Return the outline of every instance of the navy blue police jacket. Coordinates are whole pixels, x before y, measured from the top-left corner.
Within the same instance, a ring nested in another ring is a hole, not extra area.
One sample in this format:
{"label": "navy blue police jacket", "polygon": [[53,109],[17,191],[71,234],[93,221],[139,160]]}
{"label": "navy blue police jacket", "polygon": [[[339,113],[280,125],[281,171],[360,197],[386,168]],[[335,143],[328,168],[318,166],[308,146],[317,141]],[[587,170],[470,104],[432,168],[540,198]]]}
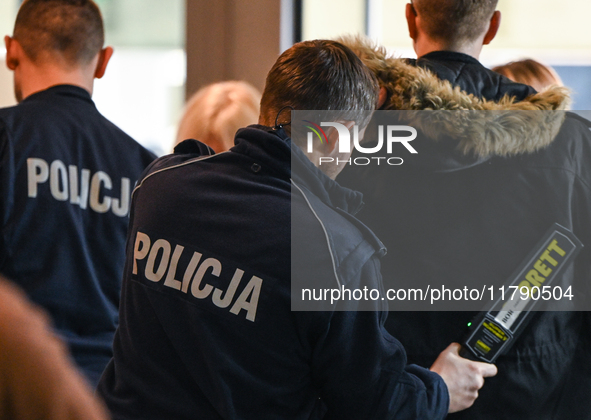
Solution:
{"label": "navy blue police jacket", "polygon": [[385,251],[379,239],[351,215],[361,206],[361,194],[341,187],[317,169],[282,131],[255,125],[238,131],[234,148],[227,152],[215,155],[205,146],[191,139],[180,144],[175,154],[158,159],[149,169],[134,191],[120,314],[120,324],[114,339],[114,356],[97,387],[115,419],[308,419],[312,418],[359,419],[443,419],[450,403],[445,383],[437,374],[415,366],[407,366],[403,347],[383,329],[386,313],[379,302],[371,312],[340,311],[337,303],[325,311],[291,311],[291,276],[303,277],[321,288],[337,288],[337,283],[352,288],[381,288],[379,258]]}
{"label": "navy blue police jacket", "polygon": [[76,361],[91,382],[96,384],[112,354],[112,341],[117,322],[121,278],[125,257],[125,244],[131,189],[141,173],[155,157],[99,113],[88,92],[77,86],[59,85],[29,96],[17,106],[0,109],[0,272],[22,286],[31,299],[49,312],[56,330],[67,342]]}

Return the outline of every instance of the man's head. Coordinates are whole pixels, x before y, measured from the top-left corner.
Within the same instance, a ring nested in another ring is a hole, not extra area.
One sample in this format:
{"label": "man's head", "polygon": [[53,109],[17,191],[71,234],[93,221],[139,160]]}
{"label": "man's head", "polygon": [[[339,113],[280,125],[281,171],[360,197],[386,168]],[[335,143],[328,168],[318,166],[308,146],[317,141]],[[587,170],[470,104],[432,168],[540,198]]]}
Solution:
{"label": "man's head", "polygon": [[[338,119],[349,126],[356,124],[361,131],[369,122],[368,111],[374,110],[377,102],[379,87],[373,74],[349,48],[337,42],[328,40],[316,40],[302,42],[294,45],[280,56],[268,74],[261,102],[261,111],[259,122],[264,125],[286,124],[290,122],[290,108],[297,111],[308,110],[320,110],[337,111]],[[326,154],[335,151],[338,135],[335,129],[331,136],[329,132]],[[306,146],[296,138],[294,142],[302,149]]]}
{"label": "man's head", "polygon": [[498,0],[413,0],[407,5],[406,16],[409,27],[410,35],[413,40],[419,56],[436,49],[464,52],[473,55],[475,50],[479,54],[482,46],[490,43],[496,34],[500,23],[500,12],[495,11]]}
{"label": "man's head", "polygon": [[[15,24],[13,37],[5,37],[7,52],[7,66],[15,72],[15,88],[17,99],[21,99],[20,84],[29,82],[30,68],[45,69],[45,75],[49,67],[53,73],[76,74],[92,81],[93,77],[102,77],[108,61],[112,53],[112,48],[103,49],[104,39],[103,21],[97,5],[91,0],[25,0],[19,10]],[[24,74],[17,74],[20,70],[24,70]],[[19,69],[23,64],[25,68]]]}
{"label": "man's head", "polygon": [[[280,111],[289,107],[295,110],[341,110],[349,116],[355,116],[355,111],[360,111],[358,116],[364,115],[363,110],[372,110],[376,107],[378,88],[376,78],[354,53],[347,47],[335,41],[326,40],[303,41],[286,50],[278,59],[268,74],[261,102],[261,113],[260,120],[262,124],[273,125]],[[289,122],[289,112],[281,112],[279,123]],[[360,126],[364,121],[357,121]]]}

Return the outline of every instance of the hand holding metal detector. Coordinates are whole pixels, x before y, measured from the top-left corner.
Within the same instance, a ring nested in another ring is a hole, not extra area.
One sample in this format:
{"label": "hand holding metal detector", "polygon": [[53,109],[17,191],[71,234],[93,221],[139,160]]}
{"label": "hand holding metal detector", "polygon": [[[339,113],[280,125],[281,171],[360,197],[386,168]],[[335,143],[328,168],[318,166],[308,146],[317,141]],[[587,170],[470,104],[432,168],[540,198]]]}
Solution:
{"label": "hand holding metal detector", "polygon": [[[477,316],[467,337],[463,343],[463,348],[459,355],[474,360],[494,363],[499,356],[507,352],[514,343],[531,319],[531,312],[540,299],[531,299],[536,286],[538,294],[546,286],[550,286],[564,271],[574,259],[583,246],[572,232],[555,223],[539,242],[506,283],[504,289],[504,299],[500,298],[494,304],[490,310],[484,311]],[[520,290],[528,290],[525,300]]]}

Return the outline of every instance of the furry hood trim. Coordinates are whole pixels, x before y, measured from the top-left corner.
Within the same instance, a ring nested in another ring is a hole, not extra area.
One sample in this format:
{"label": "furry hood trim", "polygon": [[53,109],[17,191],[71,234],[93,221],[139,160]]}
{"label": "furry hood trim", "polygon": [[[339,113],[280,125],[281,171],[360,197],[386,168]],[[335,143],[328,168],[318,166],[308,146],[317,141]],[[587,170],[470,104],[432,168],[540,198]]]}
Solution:
{"label": "furry hood trim", "polygon": [[[548,146],[557,135],[565,119],[565,112],[570,106],[570,94],[567,88],[555,86],[531,96],[522,101],[516,101],[514,97],[505,96],[497,102],[480,99],[455,87],[448,81],[441,80],[431,72],[425,69],[411,65],[404,59],[389,57],[385,48],[363,37],[344,37],[338,40],[353,50],[377,77],[381,87],[385,88],[387,92],[386,101],[381,109],[390,110],[431,111],[435,112],[413,112],[403,113],[407,123],[421,129],[424,134],[436,141],[452,138],[457,140],[457,149],[466,155],[473,155],[483,158],[531,153]],[[442,112],[444,111],[468,111],[466,112]]]}

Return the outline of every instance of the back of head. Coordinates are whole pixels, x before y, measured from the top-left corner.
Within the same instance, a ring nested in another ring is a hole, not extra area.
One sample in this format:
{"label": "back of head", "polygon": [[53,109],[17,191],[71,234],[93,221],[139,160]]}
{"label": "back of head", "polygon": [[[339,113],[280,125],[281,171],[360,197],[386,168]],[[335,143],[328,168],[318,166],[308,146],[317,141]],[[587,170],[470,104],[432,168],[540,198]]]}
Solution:
{"label": "back of head", "polygon": [[431,39],[451,45],[473,42],[485,33],[499,0],[412,0],[412,4],[416,12],[421,18],[423,22],[423,29]]}
{"label": "back of head", "polygon": [[25,0],[19,10],[14,29],[14,37],[21,45],[25,53],[33,62],[38,63],[47,61],[64,63],[69,66],[89,64],[101,50],[104,42],[104,34],[103,23],[99,8],[92,0]]}
{"label": "back of head", "polygon": [[550,86],[555,85],[562,86],[563,84],[560,78],[553,69],[531,59],[525,59],[523,60],[511,62],[504,65],[495,67],[492,70],[503,75],[508,78],[516,82],[526,84],[531,86],[538,91],[542,91]]}
{"label": "back of head", "polygon": [[379,88],[375,76],[349,48],[338,42],[327,40],[303,41],[286,50],[278,59],[268,74],[261,102],[261,115],[260,122],[269,125],[289,123],[289,112],[283,112],[279,115],[280,111],[289,107],[295,110],[320,110],[343,111],[343,119],[356,122],[362,127],[368,124],[366,111],[375,109]]}
{"label": "back of head", "polygon": [[254,86],[242,81],[227,81],[209,85],[197,91],[187,103],[184,114],[179,125],[177,136],[177,143],[188,138],[193,138],[201,141],[213,148],[216,153],[228,150],[234,143],[234,134],[240,128],[257,122],[261,97],[260,93]]}

